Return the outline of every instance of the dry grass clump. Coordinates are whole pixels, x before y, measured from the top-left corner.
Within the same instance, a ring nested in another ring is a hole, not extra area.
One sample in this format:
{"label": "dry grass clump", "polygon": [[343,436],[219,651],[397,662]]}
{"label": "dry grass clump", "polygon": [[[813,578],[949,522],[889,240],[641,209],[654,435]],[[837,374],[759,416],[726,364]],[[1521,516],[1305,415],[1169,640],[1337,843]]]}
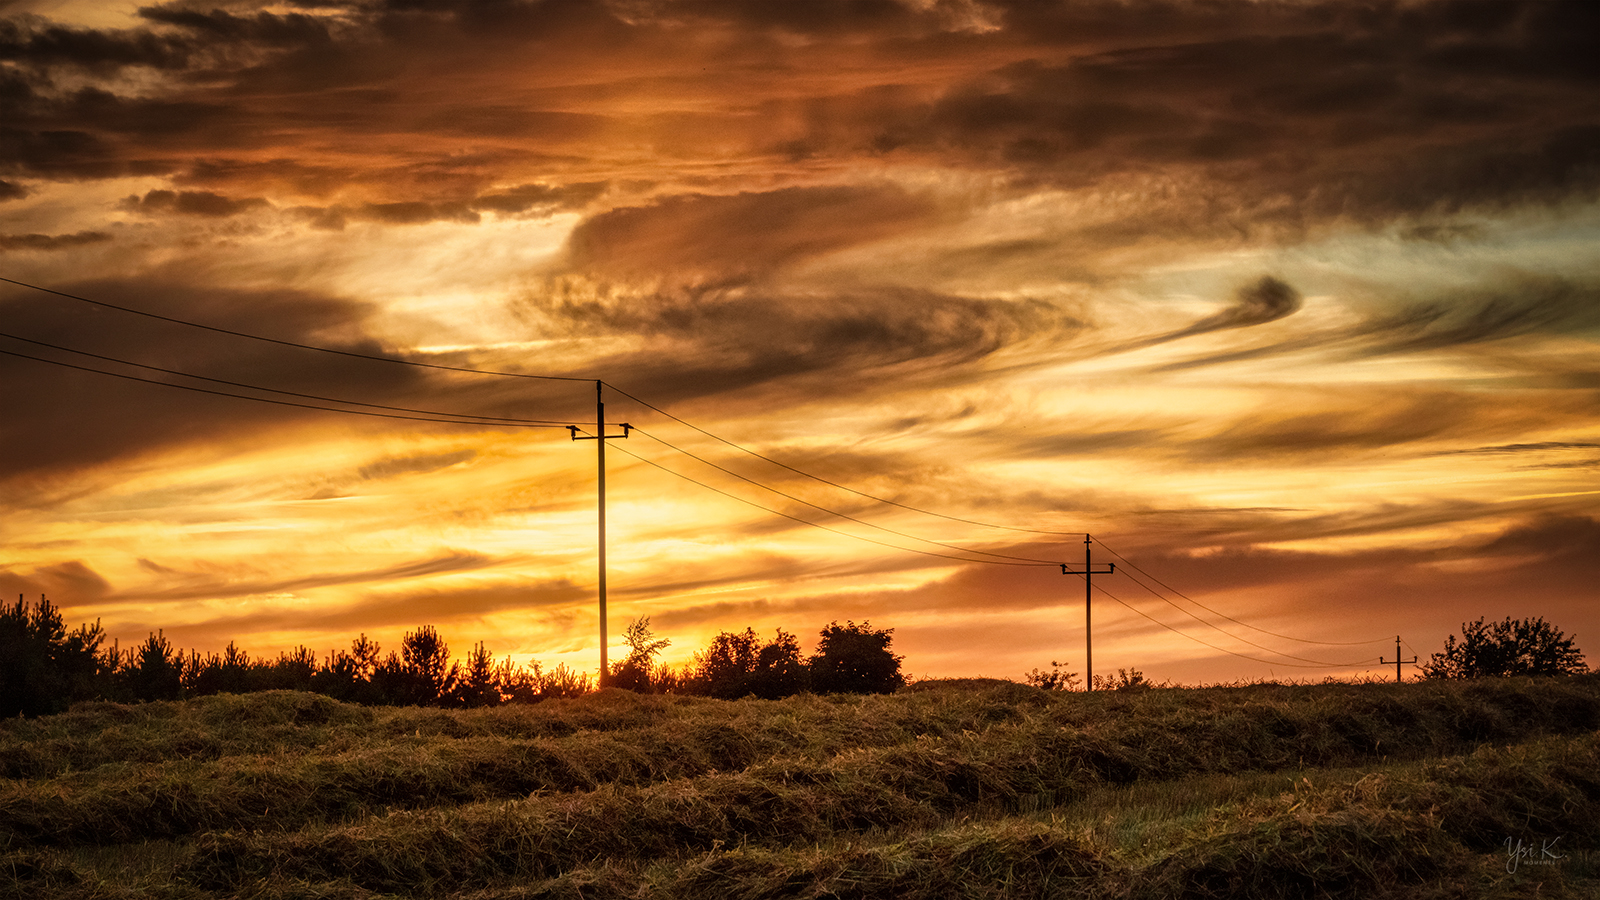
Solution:
{"label": "dry grass clump", "polygon": [[1067,758],[1036,751],[1020,752],[1014,744],[963,737],[946,741],[926,738],[911,746],[847,752],[824,761],[779,758],[732,773],[714,773],[639,787],[607,785],[588,792],[396,814],[353,825],[280,834],[232,832],[204,837],[188,874],[212,887],[233,886],[275,871],[309,879],[343,877],[374,890],[394,890],[406,885],[460,883],[503,877],[550,877],[575,858],[649,859],[753,841],[777,842],[820,841],[841,833],[933,827],[959,811],[995,808],[1046,789],[1064,796],[1081,789],[1091,775]]}
{"label": "dry grass clump", "polygon": [[1596,896],[1600,874],[1581,859],[1516,875],[1504,872],[1504,839],[1561,840],[1564,851],[1594,852],[1600,821],[1600,678],[1458,684],[1272,685],[1077,695],[989,681],[926,683],[896,695],[732,701],[608,692],[531,706],[458,711],[351,707],[322,697],[284,692],[135,706],[87,704],[60,716],[0,723],[0,897],[178,900],[433,896],[464,900],[517,900],[534,897],[1094,897],[1098,898],[1520,896],[1536,876],[1545,896]]}
{"label": "dry grass clump", "polygon": [[1290,896],[1376,896],[1399,886],[1454,881],[1463,885],[1479,866],[1471,855],[1497,852],[1508,837],[1566,838],[1568,850],[1591,851],[1600,847],[1600,733],[1570,738],[1551,738],[1512,748],[1489,748],[1448,760],[1391,767],[1347,783],[1318,786],[1306,777],[1287,793],[1218,808],[1177,847],[1139,873],[1135,896],[1155,898],[1276,898]]}
{"label": "dry grass clump", "polygon": [[731,900],[757,900],[761,898],[898,898],[902,900],[1037,898],[1081,895],[1114,876],[1101,851],[1077,836],[1047,824],[1015,821],[962,825],[891,842],[851,842],[826,848],[775,851],[763,848],[740,848],[707,853],[651,887],[649,895],[667,897],[722,897]]}

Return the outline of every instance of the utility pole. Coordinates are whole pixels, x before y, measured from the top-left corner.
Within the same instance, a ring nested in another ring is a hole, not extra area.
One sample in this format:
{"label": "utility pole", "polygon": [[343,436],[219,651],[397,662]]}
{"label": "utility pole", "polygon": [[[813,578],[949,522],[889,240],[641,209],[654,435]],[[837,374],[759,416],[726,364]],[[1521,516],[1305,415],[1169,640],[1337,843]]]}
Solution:
{"label": "utility pole", "polygon": [[1092,575],[1097,574],[1114,574],[1115,564],[1108,564],[1108,568],[1102,571],[1097,571],[1092,567],[1090,545],[1093,539],[1086,533],[1085,538],[1085,560],[1084,569],[1080,572],[1069,571],[1068,564],[1061,564],[1063,575],[1083,575],[1085,579],[1085,626],[1086,648],[1086,674],[1085,691],[1093,691],[1093,685],[1091,609],[1092,597]]}
{"label": "utility pole", "polygon": [[[1415,655],[1409,660],[1400,659],[1401,651],[1401,640],[1399,634],[1396,637],[1396,660],[1393,661],[1396,667],[1396,679],[1397,683],[1403,682],[1401,668],[1402,663],[1409,664],[1414,664],[1419,661]],[[1389,662],[1380,656],[1380,666]]]}
{"label": "utility pole", "polygon": [[598,609],[600,648],[599,686],[604,687],[608,678],[607,595],[606,530],[606,501],[605,484],[606,472],[605,453],[606,439],[627,438],[633,427],[627,423],[620,423],[623,431],[620,435],[606,435],[603,396],[603,382],[596,379],[596,435],[580,435],[580,426],[567,425],[573,440],[597,440],[598,494]]}

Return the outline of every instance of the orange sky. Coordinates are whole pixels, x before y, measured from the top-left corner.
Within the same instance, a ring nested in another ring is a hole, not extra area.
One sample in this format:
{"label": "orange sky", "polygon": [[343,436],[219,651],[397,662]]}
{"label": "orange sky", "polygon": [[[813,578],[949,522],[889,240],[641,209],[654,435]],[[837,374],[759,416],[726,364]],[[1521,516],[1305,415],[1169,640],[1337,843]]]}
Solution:
{"label": "orange sky", "polygon": [[[220,329],[399,361],[607,381],[608,419],[642,428],[609,450],[611,636],[644,614],[681,662],[719,630],[788,628],[807,642],[831,619],[893,627],[908,674],[1017,676],[1058,659],[1083,670],[1083,580],[1014,558],[1081,564],[1084,530],[1147,574],[1096,578],[1095,667],[1187,682],[1377,673],[1398,632],[1424,659],[1467,619],[1542,615],[1590,647],[1600,636],[1600,253],[1600,126],[1595,7],[1587,3],[1031,2],[937,0],[164,3],[0,0],[0,277]],[[183,647],[330,650],[364,631],[392,649],[406,630],[433,623],[453,646],[595,668],[595,446],[564,431],[367,418],[177,390],[14,355],[265,397],[146,368],[380,406],[593,425],[593,384],[450,372],[253,341],[0,283],[0,592],[51,596],[74,622],[98,618],[125,645],[159,628]],[[716,437],[855,492],[773,465]]]}

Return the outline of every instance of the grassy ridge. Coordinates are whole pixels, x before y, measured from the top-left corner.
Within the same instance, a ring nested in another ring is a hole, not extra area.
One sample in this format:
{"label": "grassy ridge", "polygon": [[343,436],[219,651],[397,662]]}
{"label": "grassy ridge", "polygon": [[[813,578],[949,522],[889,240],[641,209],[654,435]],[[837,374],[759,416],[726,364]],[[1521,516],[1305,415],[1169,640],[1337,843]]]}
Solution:
{"label": "grassy ridge", "polygon": [[[89,704],[57,717],[0,723],[0,889],[9,875],[21,896],[192,897],[238,896],[667,897],[1307,896],[1313,883],[1330,896],[1380,896],[1392,886],[1457,885],[1457,896],[1498,896],[1523,877],[1496,871],[1506,837],[1562,838],[1570,851],[1600,832],[1600,677],[1540,681],[1178,689],[1090,695],[1050,693],[1002,682],[934,683],[895,695],[730,702],[609,692],[569,701],[475,711],[359,708],[311,695],[280,693],[136,706]],[[1600,887],[1583,856],[1539,869],[1545,897]]]}

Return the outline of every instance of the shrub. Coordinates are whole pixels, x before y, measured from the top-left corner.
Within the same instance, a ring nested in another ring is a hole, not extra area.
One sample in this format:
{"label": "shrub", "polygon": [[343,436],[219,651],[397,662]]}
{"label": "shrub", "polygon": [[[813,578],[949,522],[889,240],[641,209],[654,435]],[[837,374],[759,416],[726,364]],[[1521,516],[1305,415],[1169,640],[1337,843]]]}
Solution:
{"label": "shrub", "polygon": [[656,668],[655,657],[672,642],[668,639],[656,638],[649,626],[649,616],[633,620],[624,631],[624,639],[630,649],[629,655],[606,677],[605,685],[648,694],[652,688],[652,677]]}
{"label": "shrub", "polygon": [[723,632],[717,635],[706,649],[698,653],[682,680],[684,692],[727,699],[754,696],[764,699],[777,699],[807,690],[810,670],[801,656],[796,636],[779,628],[773,641],[763,645],[752,628],[740,633]]}
{"label": "shrub", "polygon": [[858,626],[852,621],[841,627],[836,621],[822,629],[818,650],[810,659],[809,667],[813,689],[823,693],[890,693],[905,685],[899,665],[903,657],[894,655],[889,650],[893,629],[872,629],[866,620]]}
{"label": "shrub", "polygon": [[1583,654],[1576,647],[1573,639],[1540,618],[1519,620],[1510,618],[1487,625],[1481,617],[1475,622],[1462,624],[1462,641],[1457,642],[1454,635],[1447,637],[1445,647],[1421,667],[1428,678],[1470,678],[1526,675],[1545,676],[1581,674],[1586,670]]}
{"label": "shrub", "polygon": [[1059,691],[1065,691],[1074,690],[1083,683],[1078,673],[1064,671],[1062,663],[1052,661],[1050,672],[1042,672],[1036,668],[1025,676],[1025,683],[1044,690]]}

